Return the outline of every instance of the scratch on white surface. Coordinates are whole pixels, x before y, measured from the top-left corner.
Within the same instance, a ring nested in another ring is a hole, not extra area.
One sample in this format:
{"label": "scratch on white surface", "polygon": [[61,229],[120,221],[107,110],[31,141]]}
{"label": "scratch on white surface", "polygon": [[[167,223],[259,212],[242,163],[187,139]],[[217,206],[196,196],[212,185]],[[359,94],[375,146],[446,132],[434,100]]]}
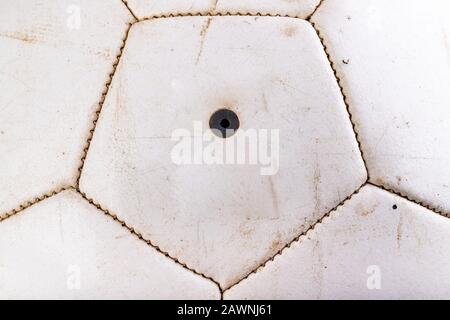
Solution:
{"label": "scratch on white surface", "polygon": [[211,17],[208,17],[206,22],[204,26],[202,28],[200,34],[200,38],[201,36],[199,51],[197,55],[196,61],[196,65],[199,63],[203,50],[204,45],[206,36],[208,32],[212,19]]}

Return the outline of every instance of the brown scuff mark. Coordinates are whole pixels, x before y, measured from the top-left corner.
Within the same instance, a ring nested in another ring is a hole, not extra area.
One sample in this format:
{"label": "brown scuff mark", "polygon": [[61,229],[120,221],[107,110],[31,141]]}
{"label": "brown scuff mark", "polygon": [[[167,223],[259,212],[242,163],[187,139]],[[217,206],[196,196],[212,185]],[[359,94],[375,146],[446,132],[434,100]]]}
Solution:
{"label": "brown scuff mark", "polygon": [[118,240],[123,239],[129,237],[129,234],[125,233],[122,233],[122,234],[115,236],[114,239]]}
{"label": "brown scuff mark", "polygon": [[270,190],[272,198],[273,208],[275,212],[275,216],[274,218],[278,219],[280,215],[279,212],[278,202],[278,198],[272,177],[271,175],[269,179]]}
{"label": "brown scuff mark", "polygon": [[247,225],[249,224],[243,223],[245,224],[241,224],[239,228],[239,234],[241,238],[248,239],[252,238],[254,231],[254,227]]}
{"label": "brown scuff mark", "polygon": [[212,21],[212,17],[208,17],[206,22],[204,26],[202,28],[200,32],[200,36],[201,38],[200,43],[200,47],[199,51],[197,55],[196,62],[195,64],[197,65],[198,64],[202,54],[206,36],[207,34]]}
{"label": "brown scuff mark", "polygon": [[274,253],[280,250],[280,248],[283,244],[282,238],[280,232],[277,232],[277,234],[275,238],[271,243],[270,248],[270,252]]}
{"label": "brown scuff mark", "polygon": [[283,30],[283,34],[287,37],[292,37],[296,35],[298,30],[296,25],[289,25]]}
{"label": "brown scuff mark", "polygon": [[320,241],[321,240],[318,239],[314,240],[314,245],[312,251],[313,261],[317,261],[314,264],[314,268],[313,277],[317,285],[318,290],[316,298],[318,299],[320,298],[322,294],[323,280],[323,271],[325,267],[324,267],[322,254],[321,250]]}
{"label": "brown scuff mark", "polygon": [[383,178],[379,177],[377,177],[374,182],[375,185],[380,186],[384,186],[385,184],[385,182]]}
{"label": "brown scuff mark", "polygon": [[446,51],[448,63],[449,69],[450,67],[450,42],[447,34],[445,30],[442,30],[443,36],[444,45],[446,49]]}
{"label": "brown scuff mark", "polygon": [[263,92],[262,91],[262,95],[263,109],[268,112],[269,112],[268,105],[268,104],[265,93]]}
{"label": "brown scuff mark", "polygon": [[97,51],[96,50],[95,55],[107,61],[109,61],[110,60],[112,55],[110,51],[108,50],[104,50],[106,51]]}
{"label": "brown scuff mark", "polygon": [[78,168],[78,172],[76,180],[76,188],[79,188],[82,172],[84,168],[85,163],[90,147],[97,124],[101,113],[114,76],[116,72],[117,67],[124,51],[125,45],[129,35],[133,23],[129,23],[124,36],[120,47],[117,54],[107,81],[101,94],[100,99],[98,102],[97,107],[93,116],[92,124],[90,129],[81,155],[80,164]]}
{"label": "brown scuff mark", "polygon": [[399,219],[397,227],[397,237],[396,235],[397,243],[397,247],[399,250],[401,245],[402,235],[403,217],[401,213],[399,215]]}
{"label": "brown scuff mark", "polygon": [[320,166],[319,164],[318,155],[316,152],[316,165],[315,165],[313,181],[314,185],[314,196],[315,204],[314,213],[317,214],[319,213],[321,204],[320,188],[321,178]]}
{"label": "brown scuff mark", "polygon": [[213,14],[218,13],[216,12],[217,8],[217,7],[219,0],[213,0],[213,2],[211,12]]}
{"label": "brown scuff mark", "polygon": [[38,41],[37,37],[30,34],[19,32],[14,32],[10,33],[1,33],[0,36],[1,37],[12,39],[20,41],[27,43],[34,43]]}
{"label": "brown scuff mark", "polygon": [[71,186],[61,186],[61,187],[35,197],[34,199],[31,199],[21,204],[17,207],[5,213],[0,213],[0,223],[16,215],[21,213],[32,206],[52,197],[57,195],[67,190],[71,190],[75,189]]}
{"label": "brown scuff mark", "polygon": [[370,215],[375,212],[376,208],[377,208],[377,204],[369,207],[365,205],[360,203],[355,207],[355,211],[361,215],[359,216],[366,217]]}

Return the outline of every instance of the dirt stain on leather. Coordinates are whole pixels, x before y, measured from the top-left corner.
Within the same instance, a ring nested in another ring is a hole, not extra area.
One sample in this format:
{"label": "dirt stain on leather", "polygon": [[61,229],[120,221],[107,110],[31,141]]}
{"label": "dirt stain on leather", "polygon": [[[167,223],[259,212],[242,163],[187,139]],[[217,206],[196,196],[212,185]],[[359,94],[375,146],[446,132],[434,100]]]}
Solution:
{"label": "dirt stain on leather", "polygon": [[281,248],[283,243],[282,238],[280,233],[278,232],[275,238],[271,243],[270,248],[270,252],[273,253],[278,252]]}
{"label": "dirt stain on leather", "polygon": [[17,32],[11,32],[7,33],[2,33],[1,32],[0,37],[12,39],[20,41],[27,43],[34,43],[38,40],[36,36],[27,33]]}
{"label": "dirt stain on leather", "polygon": [[448,63],[449,69],[450,67],[450,43],[449,38],[445,30],[442,30],[443,36],[443,40],[446,51]]}
{"label": "dirt stain on leather", "polygon": [[296,35],[298,30],[296,25],[290,25],[283,29],[283,34],[287,37],[292,37]]}
{"label": "dirt stain on leather", "polygon": [[377,206],[378,205],[368,206],[364,205],[366,204],[358,204],[355,208],[355,210],[360,216],[365,217],[369,216],[370,215],[376,210]]}
{"label": "dirt stain on leather", "polygon": [[279,218],[280,214],[279,215],[278,198],[275,188],[274,183],[272,177],[270,177],[269,180],[270,189],[272,200],[275,217],[275,218]]}

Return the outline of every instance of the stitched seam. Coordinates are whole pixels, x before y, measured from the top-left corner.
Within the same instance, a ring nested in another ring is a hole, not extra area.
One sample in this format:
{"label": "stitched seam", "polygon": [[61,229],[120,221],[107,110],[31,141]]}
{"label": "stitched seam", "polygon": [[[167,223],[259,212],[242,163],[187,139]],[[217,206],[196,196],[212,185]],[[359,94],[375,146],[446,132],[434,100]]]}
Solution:
{"label": "stitched seam", "polygon": [[139,20],[138,18],[130,7],[127,0],[121,0],[121,1],[127,9],[129,12],[137,22]]}
{"label": "stitched seam", "polygon": [[427,209],[437,214],[447,218],[450,218],[450,213],[448,213],[438,209],[430,204],[417,200],[402,192],[389,187],[382,184],[376,183],[369,181],[368,184],[386,191],[408,200],[409,201]]}
{"label": "stitched seam", "polygon": [[319,4],[316,7],[313,11],[306,19],[307,21],[311,21],[310,20],[321,6],[322,6],[324,0],[320,0]]}
{"label": "stitched seam", "polygon": [[127,39],[133,23],[129,23],[127,28],[118,53],[114,62],[112,66],[112,71],[108,74],[108,79],[102,92],[101,97],[99,101],[97,109],[95,111],[94,116],[91,127],[89,131],[88,136],[83,149],[82,156],[80,160],[80,164],[78,168],[78,173],[76,181],[76,186],[78,189],[82,173],[88,153],[93,137],[103,106],[111,84],[114,75],[116,71],[125,47]]}
{"label": "stitched seam", "polygon": [[33,199],[22,204],[8,212],[0,216],[0,222],[2,222],[20,213],[26,209],[38,203],[54,196],[66,190],[73,189],[75,188],[72,186],[65,186],[57,189],[52,190],[48,192],[36,197]]}
{"label": "stitched seam", "polygon": [[237,285],[251,276],[262,270],[268,263],[273,262],[277,257],[282,255],[285,250],[291,247],[292,244],[299,242],[311,232],[315,229],[315,227],[321,224],[333,215],[338,209],[342,207],[356,195],[357,195],[364,186],[366,186],[367,182],[365,182],[350,195],[342,201],[335,207],[327,212],[315,222],[316,223],[311,224],[309,228],[302,232],[294,238],[273,255],[267,259],[263,262],[257,267],[242,278],[233,284],[224,289],[224,292],[228,290]]}
{"label": "stitched seam", "polygon": [[361,158],[363,162],[368,180],[370,179],[370,175],[366,159],[360,138],[359,132],[355,123],[353,115],[351,111],[347,96],[343,87],[342,82],[334,63],[328,50],[323,37],[321,36],[320,31],[316,26],[315,23],[309,20],[309,21],[316,33],[322,45],[324,51],[331,67],[343,98],[344,102],[355,137],[357,143]]}
{"label": "stitched seam", "polygon": [[218,286],[221,293],[223,292],[221,287],[218,281],[209,276],[205,275],[204,273],[200,272],[189,266],[185,263],[174,257],[167,252],[161,249],[158,245],[154,244],[151,240],[147,239],[138,231],[133,227],[129,226],[125,221],[120,219],[118,216],[107,209],[103,207],[93,199],[89,197],[86,193],[77,188],[76,191],[88,202],[106,215],[111,218],[125,228],[131,233],[151,247],[187,270],[192,272],[197,275],[203,278],[211,281]]}
{"label": "stitched seam", "polygon": [[262,13],[256,12],[258,13],[244,12],[192,12],[194,13],[188,12],[190,13],[177,13],[163,14],[144,17],[138,20],[138,22],[141,22],[149,20],[158,19],[162,19],[182,17],[209,17],[232,16],[255,17],[274,17],[289,18],[293,18],[303,20],[307,20],[298,16],[286,14]]}
{"label": "stitched seam", "polygon": [[[324,0],[320,0],[319,4],[314,8],[313,12],[304,18],[298,15],[282,14],[266,12],[267,13],[244,11],[217,11],[216,8],[219,1],[220,0],[216,0],[212,10],[200,11],[195,12],[175,13],[166,13],[149,16],[144,17],[140,19],[133,14],[136,18],[138,22],[148,20],[162,18],[184,17],[187,16],[242,16],[265,17],[279,17],[294,18],[304,20],[309,20],[313,16]],[[126,4],[130,11],[133,11]],[[123,1],[128,2],[125,0],[121,0]]]}

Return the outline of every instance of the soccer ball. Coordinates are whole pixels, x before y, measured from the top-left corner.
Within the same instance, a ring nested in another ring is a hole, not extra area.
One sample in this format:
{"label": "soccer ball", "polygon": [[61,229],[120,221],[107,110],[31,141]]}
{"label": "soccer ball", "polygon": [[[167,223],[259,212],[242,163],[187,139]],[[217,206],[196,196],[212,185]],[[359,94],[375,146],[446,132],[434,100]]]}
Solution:
{"label": "soccer ball", "polygon": [[117,299],[239,299],[450,298],[450,2],[446,0],[128,0],[63,0],[59,1],[21,0],[0,2],[0,298]]}

